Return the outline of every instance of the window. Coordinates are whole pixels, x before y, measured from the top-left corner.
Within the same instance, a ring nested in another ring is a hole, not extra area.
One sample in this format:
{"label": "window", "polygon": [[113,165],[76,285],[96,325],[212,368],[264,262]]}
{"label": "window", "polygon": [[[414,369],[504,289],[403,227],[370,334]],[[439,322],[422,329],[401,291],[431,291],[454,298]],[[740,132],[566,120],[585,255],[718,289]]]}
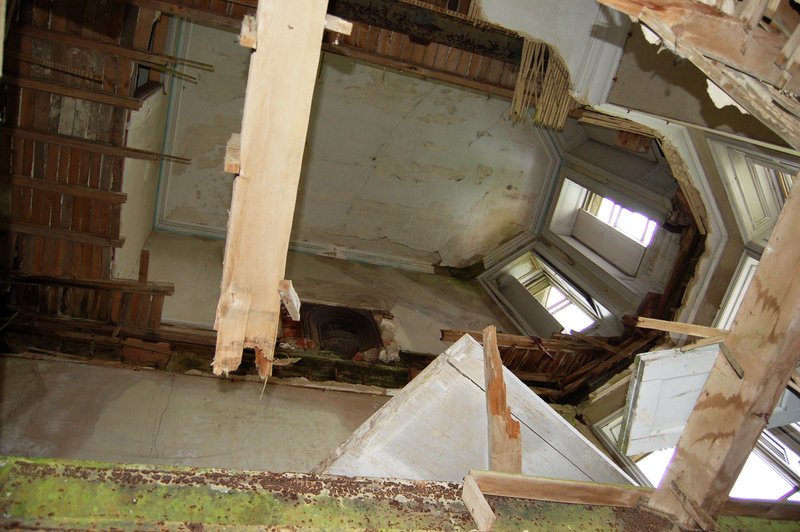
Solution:
{"label": "window", "polygon": [[[603,196],[565,177],[562,184],[557,203],[551,217],[550,230],[561,237],[572,247],[613,275],[624,274],[629,277],[637,278],[647,247],[655,240],[660,225],[656,221],[609,196]],[[658,291],[655,286],[646,291]],[[662,234],[660,242],[666,238]]]}
{"label": "window", "polygon": [[583,208],[605,223],[646,247],[651,243],[654,233],[658,226],[657,222],[648,218],[642,214],[630,210],[608,198],[604,197],[589,191]]}
{"label": "window", "polygon": [[592,305],[589,300],[547,264],[530,254],[532,267],[526,274],[518,278],[526,289],[564,328],[564,332],[573,331],[583,331],[595,323],[596,318],[591,310]]}

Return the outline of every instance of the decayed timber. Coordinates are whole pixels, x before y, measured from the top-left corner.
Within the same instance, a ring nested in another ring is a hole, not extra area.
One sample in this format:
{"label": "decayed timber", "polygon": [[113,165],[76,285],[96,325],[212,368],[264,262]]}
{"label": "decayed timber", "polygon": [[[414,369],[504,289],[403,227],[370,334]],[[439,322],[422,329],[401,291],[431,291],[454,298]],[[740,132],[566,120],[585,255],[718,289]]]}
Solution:
{"label": "decayed timber", "polygon": [[505,29],[485,23],[477,22],[455,12],[432,8],[430,4],[408,0],[330,0],[328,8],[329,13],[353,22],[360,22],[406,34],[417,42],[434,42],[475,53],[503,61],[518,64],[522,53],[523,39],[518,35]]}
{"label": "decayed timber", "polygon": [[178,2],[167,0],[125,0],[130,4],[140,7],[149,8],[164,12],[169,14],[203,22],[225,29],[234,30],[238,31],[241,25],[242,20],[230,17],[220,13],[207,9],[191,7]]}
{"label": "decayed timber", "polygon": [[712,518],[719,515],[730,491],[797,365],[800,352],[800,255],[800,248],[796,244],[796,229],[800,223],[800,193],[793,191],[790,195],[781,213],[725,343],[727,348],[744,370],[743,378],[739,378],[724,357],[718,357],[681,437],[675,454],[659,490],[651,498],[650,505],[657,510],[678,516],[680,522],[693,527],[696,523],[670,486],[675,481],[683,494]]}
{"label": "decayed timber", "polygon": [[24,76],[2,75],[2,82],[7,84],[29,89],[37,90],[99,103],[106,104],[131,110],[140,110],[142,103],[139,99],[116,95],[63,85],[52,81],[46,81],[30,78]]}
{"label": "decayed timber", "polygon": [[19,34],[59,43],[114,55],[143,62],[164,65],[172,63],[177,63],[213,71],[213,65],[199,62],[184,58],[175,57],[157,53],[144,51],[90,39],[83,38],[79,36],[61,33],[55,31],[42,29],[33,26],[23,25],[16,25],[11,28],[10,34]]}
{"label": "decayed timber", "polygon": [[[267,360],[272,360],[279,317],[280,303],[278,285],[283,278],[318,61],[326,11],[326,1],[286,2],[279,0],[262,0],[257,11],[258,48],[251,56],[241,135],[240,175],[235,179],[225,252],[221,291],[215,327],[218,331],[217,350],[213,367],[216,374],[226,373],[238,368],[244,346],[260,349]],[[247,310],[242,310],[244,300],[249,302]]]}
{"label": "decayed timber", "polygon": [[342,44],[322,43],[323,51],[329,52],[348,57],[395,69],[420,75],[440,81],[470,88],[510,100],[513,95],[513,89],[498,86],[490,83],[443,71],[437,70],[420,65],[366,51],[357,47]]}
{"label": "decayed timber", "polygon": [[125,193],[101,190],[87,187],[75,184],[68,184],[50,181],[45,179],[35,178],[14,174],[8,174],[0,173],[0,182],[9,183],[16,186],[33,188],[44,191],[67,195],[75,197],[80,197],[117,204],[125,203],[127,199],[127,194]]}
{"label": "decayed timber", "polygon": [[679,322],[670,321],[644,317],[635,317],[632,321],[637,327],[693,336],[705,338],[719,336],[727,334],[728,330]]}
{"label": "decayed timber", "polygon": [[88,279],[31,274],[16,272],[0,272],[0,279],[5,283],[50,285],[125,291],[125,292],[170,295],[174,295],[174,287],[173,283],[135,281],[122,279]]}
{"label": "decayed timber", "polygon": [[[598,0],[602,3],[623,12],[653,29],[668,45],[673,46],[677,43],[695,48],[708,59],[715,60],[777,87],[783,87],[785,71],[775,64],[786,42],[783,36],[760,27],[749,29],[744,21],[726,14],[697,0],[673,0],[667,3],[656,0]],[[786,88],[794,93],[800,91],[800,79],[791,79]]]}
{"label": "decayed timber", "polygon": [[506,398],[506,388],[503,377],[503,366],[497,346],[496,331],[495,326],[488,326],[483,331],[483,341],[486,395],[486,406],[488,422],[488,435],[489,465],[492,470],[513,473],[521,473],[522,461],[521,455],[522,443],[519,422],[513,419]]}
{"label": "decayed timber", "polygon": [[1,126],[0,134],[32,140],[56,144],[73,148],[81,149],[97,153],[114,156],[156,161],[162,158],[178,162],[187,163],[191,162],[189,159],[125,146],[118,146],[103,142],[65,135],[44,133],[24,128]]}

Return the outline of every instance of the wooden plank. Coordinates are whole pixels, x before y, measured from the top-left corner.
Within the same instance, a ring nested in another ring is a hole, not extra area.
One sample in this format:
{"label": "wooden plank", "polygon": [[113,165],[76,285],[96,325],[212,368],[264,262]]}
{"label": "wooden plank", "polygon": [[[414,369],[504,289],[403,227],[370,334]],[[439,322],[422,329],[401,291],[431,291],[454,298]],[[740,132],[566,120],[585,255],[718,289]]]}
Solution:
{"label": "wooden plank", "polygon": [[594,483],[526,476],[490,471],[476,471],[472,470],[468,473],[472,476],[483,494],[490,495],[579,504],[591,504],[634,508],[649,497],[651,489],[623,485]]}
{"label": "wooden plank", "polygon": [[353,23],[340,17],[334,16],[336,15],[327,14],[325,20],[325,30],[347,35],[351,35],[353,28]]}
{"label": "wooden plank", "polygon": [[0,182],[4,182],[23,187],[28,187],[58,194],[68,195],[74,197],[79,197],[102,201],[114,204],[121,204],[127,202],[127,194],[118,192],[110,192],[73,185],[68,185],[36,178],[32,178],[20,175],[0,173]]}
{"label": "wooden plank", "polygon": [[[422,61],[415,61],[412,56],[407,60],[383,56],[364,51],[354,46],[349,46],[343,42],[337,45],[332,43],[322,43],[322,50],[383,66],[417,74],[444,82],[466,87],[497,96],[510,100],[513,96],[513,90],[473,79],[468,75],[467,77],[447,72],[442,72],[422,65]],[[418,48],[425,50],[421,46],[412,44],[409,40],[404,46],[404,56],[407,44],[408,51]],[[474,62],[479,63],[479,56],[475,57]]]}
{"label": "wooden plank", "polygon": [[474,477],[470,474],[465,477],[462,489],[462,499],[470,514],[477,525],[479,530],[484,531],[488,531],[492,529],[496,520],[496,516],[478,487]]}
{"label": "wooden plank", "polygon": [[299,297],[290,280],[283,280],[279,282],[278,291],[282,302],[293,321],[300,321],[300,311],[301,303]]}
{"label": "wooden plank", "polygon": [[224,163],[224,169],[226,173],[239,174],[240,169],[241,149],[241,137],[240,133],[232,133],[226,144],[226,147]]}
{"label": "wooden plank", "polygon": [[245,15],[243,18],[242,24],[240,29],[239,40],[240,45],[248,48],[255,49],[257,45],[257,28],[255,15]]}
{"label": "wooden plank", "polygon": [[[252,54],[243,114],[240,174],[235,180],[226,242],[220,300],[217,309],[218,348],[213,368],[216,374],[226,373],[238,367],[241,357],[240,344],[260,348],[270,359],[274,350],[280,305],[278,282],[283,279],[298,185],[324,26],[326,0],[316,0],[300,3],[265,0],[260,2],[257,14],[259,48]],[[269,204],[270,230],[264,231],[264,207]],[[243,316],[240,301],[253,301]]]}
{"label": "wooden plank", "polygon": [[693,336],[706,338],[707,337],[714,337],[728,334],[727,330],[710,327],[691,324],[644,317],[636,317],[632,321],[637,327]]}
{"label": "wooden plank", "polygon": [[522,462],[521,455],[521,439],[519,422],[512,419],[509,407],[506,400],[506,388],[503,377],[503,367],[498,350],[495,326],[488,326],[483,331],[483,339],[486,394],[486,407],[488,422],[488,435],[489,465],[492,470],[511,473],[521,473]]}
{"label": "wooden plank", "polygon": [[722,357],[718,357],[678,444],[676,452],[660,488],[651,498],[650,505],[657,510],[677,516],[679,522],[693,527],[695,522],[673,491],[667,487],[675,480],[685,495],[713,518],[719,514],[731,489],[797,365],[800,354],[800,260],[800,247],[796,246],[796,228],[800,222],[800,194],[795,191],[790,194],[766,247],[753,279],[750,283],[726,341],[726,346],[745,371],[741,380]]}
{"label": "wooden plank", "polygon": [[141,249],[139,258],[139,262],[138,283],[147,283],[149,266],[150,250]]}
{"label": "wooden plank", "polygon": [[96,235],[81,231],[69,230],[23,222],[12,222],[0,220],[0,230],[32,235],[47,237],[79,243],[102,246],[120,247],[124,244],[125,238],[112,238]]}
{"label": "wooden plank", "polygon": [[36,284],[66,286],[82,288],[112,290],[116,290],[124,292],[169,295],[174,295],[174,287],[173,283],[155,282],[141,282],[133,280],[119,279],[102,279],[66,277],[40,275],[18,272],[5,271],[0,273],[3,282],[19,284]]}
{"label": "wooden plank", "polygon": [[157,161],[162,158],[179,162],[188,163],[192,161],[185,158],[122,146],[116,146],[108,143],[59,134],[49,134],[22,128],[14,128],[2,126],[0,130],[2,134],[34,141],[46,142],[83,150],[115,156]]}
{"label": "wooden plank", "polygon": [[[514,347],[524,349],[546,349],[561,350],[579,352],[595,352],[598,350],[593,346],[588,346],[582,342],[571,342],[566,340],[548,339],[544,339],[532,336],[516,335],[497,333],[497,345],[500,347]],[[441,329],[441,340],[447,342],[455,342],[467,333],[469,335],[478,341],[482,341],[482,332],[456,329]]]}
{"label": "wooden plank", "polygon": [[179,2],[166,0],[126,0],[129,4],[145,8],[149,8],[173,15],[185,18],[194,21],[205,22],[224,29],[234,30],[238,31],[243,20],[239,17],[230,17],[224,14],[208,9],[198,8],[188,6]]}
{"label": "wooden plank", "polygon": [[30,89],[71,97],[93,102],[101,103],[132,110],[139,110],[142,104],[139,99],[113,95],[100,92],[63,85],[58,83],[45,81],[22,76],[2,75],[2,82],[8,84]]}

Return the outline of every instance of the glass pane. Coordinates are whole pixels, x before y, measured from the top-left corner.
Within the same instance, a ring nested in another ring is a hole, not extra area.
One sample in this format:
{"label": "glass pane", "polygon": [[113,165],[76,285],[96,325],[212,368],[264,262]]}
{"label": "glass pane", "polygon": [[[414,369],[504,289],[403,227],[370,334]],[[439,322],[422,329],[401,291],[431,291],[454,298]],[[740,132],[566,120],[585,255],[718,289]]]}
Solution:
{"label": "glass pane", "polygon": [[592,325],[595,322],[590,317],[575,304],[569,303],[569,304],[557,311],[552,313],[553,317],[563,326],[565,331],[571,330],[580,332]]}
{"label": "glass pane", "polygon": [[751,453],[731,492],[729,497],[742,498],[775,500],[787,493],[793,487],[760,457],[754,453]]}
{"label": "glass pane", "polygon": [[667,449],[656,451],[647,455],[647,456],[636,462],[637,466],[653,485],[657,488],[663,477],[675,451],[674,447]]}
{"label": "glass pane", "polygon": [[650,220],[643,215],[623,208],[617,223],[615,227],[631,238],[637,241],[642,242],[645,233],[647,228],[647,225]]}
{"label": "glass pane", "polygon": [[611,224],[611,218],[613,209],[615,205],[612,201],[607,198],[603,198],[601,202],[598,210],[596,216],[600,219],[608,224]]}

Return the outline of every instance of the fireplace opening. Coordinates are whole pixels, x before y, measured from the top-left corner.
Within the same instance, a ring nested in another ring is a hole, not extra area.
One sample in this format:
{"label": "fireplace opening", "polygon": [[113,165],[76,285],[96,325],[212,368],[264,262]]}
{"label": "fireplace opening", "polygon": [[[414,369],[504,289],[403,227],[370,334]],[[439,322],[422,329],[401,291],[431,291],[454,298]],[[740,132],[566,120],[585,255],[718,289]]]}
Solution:
{"label": "fireplace opening", "polygon": [[303,336],[311,339],[324,350],[333,352],[346,359],[350,359],[358,353],[374,348],[383,348],[383,343],[380,332],[370,311],[341,307],[304,303],[301,309],[301,319]]}

